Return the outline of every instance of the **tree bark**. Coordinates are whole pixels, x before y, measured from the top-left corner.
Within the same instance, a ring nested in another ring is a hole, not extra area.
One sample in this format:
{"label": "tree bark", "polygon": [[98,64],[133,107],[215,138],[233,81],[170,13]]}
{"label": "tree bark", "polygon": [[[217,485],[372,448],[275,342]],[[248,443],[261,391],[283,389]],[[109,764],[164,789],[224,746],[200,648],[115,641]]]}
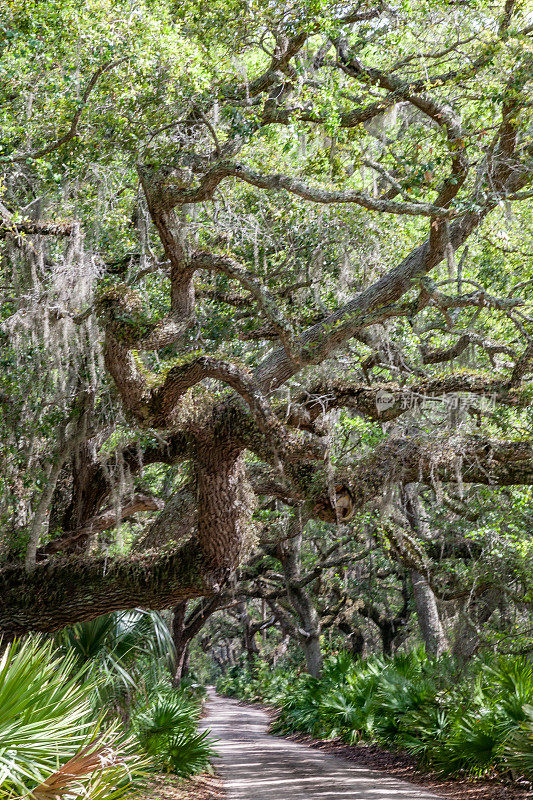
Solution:
{"label": "tree bark", "polygon": [[299,639],[305,656],[306,668],[309,674],[317,678],[321,675],[323,663],[320,641],[321,631],[321,623],[319,615],[306,589],[298,585],[301,574],[301,552],[304,528],[307,520],[303,519],[301,511],[297,510],[290,529],[288,538],[280,547],[280,556],[285,579],[288,600],[300,624],[297,627]]}
{"label": "tree bark", "polygon": [[191,642],[200,632],[212,615],[225,601],[225,596],[217,595],[211,598],[199,602],[195,608],[187,614],[188,601],[184,600],[176,605],[173,610],[172,627],[172,634],[175,650],[175,658],[172,682],[174,686],[179,686],[180,682],[188,674],[189,651]]}
{"label": "tree bark", "polygon": [[428,581],[426,576],[412,569],[410,573],[418,622],[427,653],[433,657],[438,657],[449,650],[449,645],[440,618],[435,595]]}
{"label": "tree bark", "polygon": [[100,513],[89,519],[81,528],[70,530],[64,535],[49,542],[38,550],[37,555],[42,557],[63,551],[71,553],[75,551],[85,551],[88,542],[99,533],[115,526],[122,520],[139,513],[160,510],[164,504],[162,500],[149,495],[138,493],[132,496],[118,508],[112,507],[105,509]]}
{"label": "tree bark", "polygon": [[109,483],[106,479],[102,464],[93,458],[90,442],[82,442],[78,447],[71,460],[72,484],[72,494],[70,503],[64,514],[63,529],[66,533],[82,528],[86,522],[97,514],[110,490]]}
{"label": "tree bark", "polygon": [[346,636],[347,642],[347,648],[354,658],[358,658],[364,656],[365,646],[365,641],[363,633],[359,627],[354,627],[345,619],[341,619],[337,624],[338,630]]}
{"label": "tree bark", "polygon": [[211,442],[207,445],[203,445],[198,448],[197,470],[198,478],[197,500],[198,504],[198,539],[207,561],[213,570],[220,573],[222,577],[228,575],[239,562],[246,535],[248,519],[245,513],[246,503],[243,493],[245,485],[245,476],[242,452],[224,442]]}
{"label": "tree bark", "polygon": [[185,620],[188,600],[185,600],[174,607],[172,621],[171,630],[174,647],[174,668],[172,678],[172,686],[177,687],[180,685],[183,675],[185,665],[186,655],[188,651],[188,642],[185,633]]}
{"label": "tree bark", "polygon": [[52,632],[77,622],[92,619],[110,611],[140,607],[159,609],[168,608],[185,599],[212,595],[218,590],[210,581],[210,569],[198,544],[191,542],[174,551],[149,556],[85,559],[72,557],[38,564],[29,574],[20,564],[9,566],[0,571],[0,631],[9,636],[22,635],[30,631]]}
{"label": "tree bark", "polygon": [[409,620],[410,615],[409,602],[409,594],[407,590],[406,580],[402,578],[402,596],[403,600],[402,607],[394,617],[390,617],[386,613],[382,612],[371,602],[366,602],[364,606],[357,610],[364,617],[372,621],[378,628],[382,642],[382,651],[385,656],[389,656],[393,654],[394,644],[395,640],[402,631]]}
{"label": "tree bark", "polygon": [[499,604],[500,600],[500,592],[492,589],[475,598],[459,611],[457,623],[455,627],[452,653],[459,662],[463,663],[469,660],[478,650],[481,644],[481,639],[479,633],[480,628],[487,623]]}
{"label": "tree bark", "polygon": [[241,601],[238,606],[238,611],[243,627],[243,639],[247,662],[252,673],[256,672],[257,662],[260,652],[256,639],[259,626],[254,625],[253,621],[247,609],[245,601]]}
{"label": "tree bark", "polygon": [[320,626],[317,626],[313,632],[306,635],[301,635],[300,640],[304,652],[307,672],[313,677],[318,678],[321,676],[323,665],[323,658],[320,641]]}
{"label": "tree bark", "polygon": [[[410,575],[418,621],[421,634],[428,654],[433,657],[438,657],[449,649],[447,638],[440,617],[436,598],[428,579],[427,575],[412,568]],[[402,500],[406,516],[414,534],[422,540],[430,540],[429,524],[426,512],[420,498],[417,484],[409,484],[402,490]]]}

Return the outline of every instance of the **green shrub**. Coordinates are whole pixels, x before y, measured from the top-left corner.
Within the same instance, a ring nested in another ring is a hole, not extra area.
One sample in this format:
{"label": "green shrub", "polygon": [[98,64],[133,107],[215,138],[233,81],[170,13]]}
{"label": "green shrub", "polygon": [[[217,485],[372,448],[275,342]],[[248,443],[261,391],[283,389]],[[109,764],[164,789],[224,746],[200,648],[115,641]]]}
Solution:
{"label": "green shrub", "polygon": [[210,760],[215,754],[207,732],[197,733],[197,726],[199,713],[197,701],[192,698],[189,690],[185,689],[162,694],[150,700],[146,706],[134,718],[133,727],[140,745],[146,754],[150,756],[160,769],[185,777],[208,770],[210,765]]}
{"label": "green shrub", "polygon": [[59,796],[59,790],[68,791],[69,797],[102,798],[119,798],[128,795],[134,775],[143,767],[140,757],[136,756],[132,741],[119,734],[116,725],[105,728],[95,717],[91,702],[94,688],[89,681],[78,682],[78,675],[73,675],[73,655],[57,656],[51,642],[44,643],[34,638],[8,645],[0,659],[0,798]]}
{"label": "green shrub", "polygon": [[174,646],[170,631],[158,611],[135,610],[109,613],[64,629],[55,638],[57,645],[63,652],[72,653],[77,668],[97,677],[97,683],[121,683],[127,687],[134,687],[138,676],[138,664],[148,661],[154,664],[172,654]]}
{"label": "green shrub", "polygon": [[504,754],[504,762],[507,767],[515,773],[523,776],[528,779],[533,781],[533,706],[529,705],[525,705],[523,709],[525,717],[524,721],[520,723],[519,728],[510,735],[506,743]]}
{"label": "green shrub", "polygon": [[533,664],[526,659],[489,657],[475,660],[461,671],[449,656],[436,660],[428,659],[423,649],[387,658],[376,657],[355,661],[346,652],[331,656],[325,660],[322,676],[319,680],[290,671],[271,670],[259,663],[255,672],[236,668],[219,681],[219,691],[245,699],[254,699],[275,703],[279,713],[273,725],[273,732],[285,734],[298,731],[320,738],[340,738],[349,743],[367,741],[407,750],[422,764],[447,774],[479,776],[505,770],[533,778]]}

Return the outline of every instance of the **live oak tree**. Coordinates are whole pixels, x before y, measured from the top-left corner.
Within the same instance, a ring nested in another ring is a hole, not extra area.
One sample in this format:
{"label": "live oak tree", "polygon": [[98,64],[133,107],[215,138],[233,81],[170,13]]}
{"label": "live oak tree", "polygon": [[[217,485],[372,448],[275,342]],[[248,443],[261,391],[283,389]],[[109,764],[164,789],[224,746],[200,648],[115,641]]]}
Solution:
{"label": "live oak tree", "polygon": [[[533,650],[531,618],[531,560],[527,534],[530,505],[518,490],[468,487],[458,496],[456,487],[445,492],[438,499],[434,488],[408,484],[397,491],[387,515],[382,509],[355,515],[350,522],[337,526],[312,520],[303,526],[302,510],[270,509],[257,544],[229,588],[190,612],[190,618],[203,620],[198,644],[193,647],[193,669],[205,670],[206,662],[202,650],[223,670],[245,660],[254,672],[259,666],[258,657],[272,667],[286,657],[315,675],[320,674],[323,653],[342,647],[357,656],[382,650],[387,655],[402,647],[412,648],[423,642],[430,657],[449,652],[462,661],[483,650],[495,650],[504,654],[526,654]],[[221,601],[216,619],[204,613],[215,599]]]}
{"label": "live oak tree", "polygon": [[[340,3],[180,5],[162,2],[76,4],[57,0],[43,4],[10,2],[2,23],[2,198],[0,209],[2,288],[3,565],[0,571],[0,627],[9,637],[30,630],[48,631],[113,610],[138,606],[166,608],[221,592],[261,531],[264,504],[276,501],[337,527],[368,507],[387,517],[397,503],[414,536],[421,524],[409,485],[444,486],[529,487],[533,481],[530,398],[533,353],[530,287],[533,25],[525,2]],[[428,582],[411,550],[407,530],[395,546],[416,581]]]}

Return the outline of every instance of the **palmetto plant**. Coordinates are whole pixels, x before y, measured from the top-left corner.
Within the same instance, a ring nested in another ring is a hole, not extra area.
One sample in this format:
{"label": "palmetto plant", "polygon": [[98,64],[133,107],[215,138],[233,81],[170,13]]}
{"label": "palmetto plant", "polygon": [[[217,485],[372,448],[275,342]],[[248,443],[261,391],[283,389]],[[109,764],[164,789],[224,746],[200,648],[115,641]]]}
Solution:
{"label": "palmetto plant", "polygon": [[525,705],[523,708],[525,719],[520,725],[519,729],[512,733],[506,743],[504,758],[505,765],[513,771],[525,777],[530,780],[533,780],[533,705]]}
{"label": "palmetto plant", "polygon": [[502,658],[494,665],[488,664],[484,670],[490,689],[490,694],[493,699],[500,704],[510,723],[526,721],[527,716],[523,706],[533,703],[533,663],[522,657],[517,658]]}
{"label": "palmetto plant", "polygon": [[97,706],[106,709],[111,716],[119,714],[126,725],[129,720],[132,706],[140,695],[145,695],[160,682],[168,678],[168,662],[174,651],[174,645],[170,631],[162,616],[156,612],[137,609],[130,611],[110,613],[63,630],[56,636],[56,642],[63,652],[73,654],[75,669],[84,671],[88,678],[94,682],[94,692]]}
{"label": "palmetto plant", "polygon": [[95,742],[82,750],[48,777],[45,781],[32,790],[30,796],[31,800],[54,800],[58,798],[84,798],[88,800],[120,800],[131,796],[132,776],[125,759],[124,747],[116,749],[111,742],[103,746]]}
{"label": "palmetto plant", "polygon": [[[469,774],[477,777],[504,768],[533,780],[533,663],[525,658],[498,658],[491,656],[473,661],[459,672],[449,655],[438,660],[427,659],[423,649],[386,658],[378,657],[355,661],[343,653],[327,659],[321,679],[298,678],[287,670],[286,688],[278,700],[279,713],[272,729],[280,734],[301,731],[323,738],[340,737],[350,743],[363,739],[407,749],[423,763],[448,774]],[[225,677],[220,687],[243,696],[243,673]],[[268,695],[270,683],[267,678],[264,687],[255,682],[254,689],[259,697]]]}
{"label": "palmetto plant", "polygon": [[492,713],[472,712],[457,720],[451,731],[448,739],[441,742],[439,747],[433,751],[433,762],[446,774],[453,774],[463,772],[475,776],[481,776],[494,768],[500,759],[505,739],[508,732],[502,723],[501,717],[497,711]]}
{"label": "palmetto plant", "polygon": [[106,614],[92,620],[78,624],[64,630],[58,635],[57,642],[62,649],[72,652],[76,666],[80,669],[87,666],[90,671],[112,679],[118,679],[127,684],[134,684],[132,668],[136,660],[143,657],[155,659],[168,657],[175,648],[170,631],[160,614],[156,612],[137,609],[136,610]]}
{"label": "palmetto plant", "polygon": [[207,732],[197,733],[198,711],[197,703],[183,692],[175,690],[155,697],[134,719],[134,729],[141,747],[158,765],[161,769],[186,777],[208,769],[211,757],[215,755]]}
{"label": "palmetto plant", "polygon": [[99,721],[95,719],[91,704],[93,685],[88,681],[78,682],[78,675],[73,674],[74,655],[56,656],[52,643],[32,639],[8,645],[0,660],[0,799],[28,796],[40,799],[58,797],[117,798],[126,796],[132,783],[132,776],[142,763],[134,754],[131,741],[125,741],[113,726],[104,729]]}
{"label": "palmetto plant", "polygon": [[422,708],[406,713],[400,721],[399,731],[394,743],[405,749],[414,755],[421,764],[427,764],[434,760],[434,754],[445,745],[449,737],[452,724],[452,719],[449,709],[446,704],[441,705],[437,699],[432,703],[428,704]]}

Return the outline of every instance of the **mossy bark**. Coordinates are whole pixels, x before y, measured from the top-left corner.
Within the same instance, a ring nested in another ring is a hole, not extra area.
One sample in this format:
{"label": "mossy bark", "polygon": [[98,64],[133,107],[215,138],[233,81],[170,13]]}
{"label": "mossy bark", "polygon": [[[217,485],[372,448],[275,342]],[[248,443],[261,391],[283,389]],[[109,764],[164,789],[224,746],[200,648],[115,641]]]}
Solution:
{"label": "mossy bark", "polygon": [[0,632],[10,637],[33,631],[52,632],[74,623],[90,619],[114,610],[142,607],[157,609],[167,608],[185,599],[212,594],[218,576],[210,572],[203,553],[196,543],[188,543],[176,550],[134,557],[104,558],[93,559],[71,558],[48,562],[38,565],[30,574],[20,565],[8,567],[0,571]]}

